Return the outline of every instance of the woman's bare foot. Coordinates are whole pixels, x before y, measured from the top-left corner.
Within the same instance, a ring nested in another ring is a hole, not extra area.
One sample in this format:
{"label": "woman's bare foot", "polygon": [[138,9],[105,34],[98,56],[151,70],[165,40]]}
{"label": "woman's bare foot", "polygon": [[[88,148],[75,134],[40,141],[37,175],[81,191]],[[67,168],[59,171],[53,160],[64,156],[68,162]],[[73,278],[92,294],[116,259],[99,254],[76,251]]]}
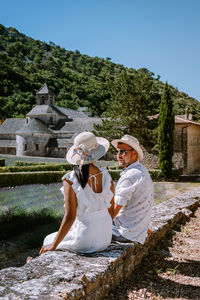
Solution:
{"label": "woman's bare foot", "polygon": [[27,257],[26,263],[30,263],[33,259],[33,257],[29,257],[31,256]]}

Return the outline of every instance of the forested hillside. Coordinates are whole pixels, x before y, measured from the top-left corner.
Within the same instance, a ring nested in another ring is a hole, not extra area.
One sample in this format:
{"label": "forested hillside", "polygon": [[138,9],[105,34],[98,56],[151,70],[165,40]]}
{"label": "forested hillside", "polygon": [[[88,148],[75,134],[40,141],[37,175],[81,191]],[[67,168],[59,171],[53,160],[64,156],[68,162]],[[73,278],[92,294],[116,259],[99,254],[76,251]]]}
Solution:
{"label": "forested hillside", "polygon": [[[112,92],[113,83],[120,79],[122,74],[135,79],[139,78],[138,82],[141,82],[142,77],[143,94],[150,93],[145,99],[151,101],[151,103],[145,113],[150,114],[157,113],[164,84],[159,80],[160,76],[154,74],[145,68],[137,70],[131,68],[127,68],[122,65],[113,63],[109,57],[105,59],[97,57],[91,57],[81,54],[77,49],[75,52],[67,50],[51,42],[47,43],[30,38],[19,32],[14,28],[7,28],[0,24],[0,118],[15,117],[24,117],[31,109],[35,103],[35,95],[37,90],[46,82],[53,91],[55,95],[57,105],[76,109],[80,106],[87,106],[94,116],[101,116],[105,111],[109,112],[115,93]],[[187,105],[189,108],[189,112],[193,114],[195,120],[200,120],[200,103],[194,99],[172,87],[171,90],[174,101],[176,114],[184,114]],[[150,83],[146,93],[145,84],[146,80]],[[150,92],[149,87],[151,87],[152,93]]]}

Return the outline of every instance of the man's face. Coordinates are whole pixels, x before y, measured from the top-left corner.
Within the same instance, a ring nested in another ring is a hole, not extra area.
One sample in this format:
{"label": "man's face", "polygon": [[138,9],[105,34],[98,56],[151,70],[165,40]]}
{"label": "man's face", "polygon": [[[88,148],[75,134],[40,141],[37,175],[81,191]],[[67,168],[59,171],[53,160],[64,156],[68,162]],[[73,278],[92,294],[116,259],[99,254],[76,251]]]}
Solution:
{"label": "man's face", "polygon": [[136,151],[132,147],[127,144],[123,143],[119,143],[117,146],[117,159],[120,166],[124,166],[125,168],[129,166],[129,165],[133,163],[138,159],[138,155]]}

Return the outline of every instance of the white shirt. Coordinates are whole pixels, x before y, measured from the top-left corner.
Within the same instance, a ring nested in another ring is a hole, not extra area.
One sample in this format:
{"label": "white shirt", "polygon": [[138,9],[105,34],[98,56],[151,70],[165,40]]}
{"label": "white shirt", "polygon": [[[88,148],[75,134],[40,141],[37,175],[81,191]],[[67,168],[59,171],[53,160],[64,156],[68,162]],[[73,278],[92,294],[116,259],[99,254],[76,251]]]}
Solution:
{"label": "white shirt", "polygon": [[117,184],[115,192],[115,204],[122,206],[118,214],[114,219],[114,226],[122,236],[132,241],[135,241],[143,244],[146,237],[151,215],[151,211],[154,200],[154,186],[148,171],[145,166],[140,163],[136,161],[121,172],[120,178]]}

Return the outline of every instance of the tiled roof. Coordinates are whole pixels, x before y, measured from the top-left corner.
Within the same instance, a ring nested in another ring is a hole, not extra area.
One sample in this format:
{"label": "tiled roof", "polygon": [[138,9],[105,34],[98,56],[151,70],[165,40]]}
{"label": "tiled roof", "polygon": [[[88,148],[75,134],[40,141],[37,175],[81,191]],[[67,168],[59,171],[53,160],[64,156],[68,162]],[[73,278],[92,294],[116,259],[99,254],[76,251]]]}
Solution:
{"label": "tiled roof", "polygon": [[70,118],[74,119],[75,118],[90,118],[83,112],[67,108],[65,108],[57,106],[57,108]]}
{"label": "tiled roof", "polygon": [[44,134],[49,133],[50,135],[51,131],[48,128],[44,123],[37,119],[36,119],[32,118],[34,119],[29,119],[29,122],[24,125],[24,127],[17,131],[16,134],[20,134],[33,133],[42,133]]}
{"label": "tiled roof", "polygon": [[102,122],[100,118],[74,118],[73,121],[66,122],[64,126],[58,131],[54,130],[54,132],[68,132],[70,133],[81,132],[84,130],[88,131],[92,131],[94,128],[94,124],[102,124]]}
{"label": "tiled roof", "polygon": [[46,83],[37,91],[36,95],[37,94],[47,94],[52,93],[50,89],[48,87]]}
{"label": "tiled roof", "polygon": [[59,108],[55,106],[45,105],[38,105],[34,107],[27,115],[27,117],[30,117],[42,115],[53,115],[66,116],[67,118],[67,114],[63,113],[63,111],[59,109]]}
{"label": "tiled roof", "polygon": [[178,124],[191,124],[200,126],[200,123],[190,120],[183,118],[182,118],[179,116],[175,116],[175,123]]}
{"label": "tiled roof", "polygon": [[0,127],[0,134],[14,134],[23,127],[26,123],[26,119],[18,118],[9,118],[7,119],[6,119]]}

